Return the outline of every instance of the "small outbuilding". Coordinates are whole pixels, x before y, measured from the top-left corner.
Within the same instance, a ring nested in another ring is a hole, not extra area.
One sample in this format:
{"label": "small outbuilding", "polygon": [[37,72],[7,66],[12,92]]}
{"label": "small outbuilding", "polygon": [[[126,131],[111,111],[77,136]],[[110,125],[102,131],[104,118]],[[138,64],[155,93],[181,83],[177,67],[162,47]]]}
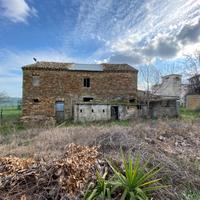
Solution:
{"label": "small outbuilding", "polygon": [[149,101],[149,110],[146,104],[141,105],[140,115],[144,117],[156,118],[169,117],[178,117],[180,113],[180,101],[176,98],[159,98],[157,99],[153,99]]}
{"label": "small outbuilding", "polygon": [[89,103],[80,103],[75,105],[74,106],[74,121],[77,122],[99,121],[118,120],[123,120],[132,118],[135,114],[136,116],[137,111],[135,108],[135,107],[128,106],[125,104],[109,104]]}

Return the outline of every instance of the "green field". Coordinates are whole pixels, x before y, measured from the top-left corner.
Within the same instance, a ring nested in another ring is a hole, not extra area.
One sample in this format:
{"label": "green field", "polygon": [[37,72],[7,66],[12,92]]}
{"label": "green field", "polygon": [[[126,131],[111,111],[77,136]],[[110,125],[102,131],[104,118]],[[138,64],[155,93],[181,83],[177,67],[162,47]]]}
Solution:
{"label": "green field", "polygon": [[6,135],[17,130],[21,130],[22,129],[22,125],[20,123],[21,110],[16,107],[2,107],[4,108],[0,108],[0,112],[2,112],[2,115],[0,119],[0,134],[4,134]]}
{"label": "green field", "polygon": [[15,121],[19,119],[21,115],[21,110],[16,107],[6,107],[2,108],[0,110],[2,109],[3,113],[2,111],[3,121],[8,121],[12,120],[12,121],[14,120]]}

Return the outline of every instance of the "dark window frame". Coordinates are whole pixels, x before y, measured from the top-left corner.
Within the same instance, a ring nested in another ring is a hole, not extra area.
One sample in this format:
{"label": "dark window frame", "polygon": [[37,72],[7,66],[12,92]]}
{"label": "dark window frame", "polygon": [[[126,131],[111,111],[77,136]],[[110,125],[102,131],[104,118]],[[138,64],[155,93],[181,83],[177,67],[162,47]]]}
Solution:
{"label": "dark window frame", "polygon": [[94,100],[94,98],[92,97],[83,97],[83,102],[90,102]]}
{"label": "dark window frame", "polygon": [[34,98],[33,101],[35,103],[39,103],[40,102],[38,98]]}
{"label": "dark window frame", "polygon": [[86,88],[90,88],[91,86],[91,82],[90,78],[86,77],[88,78],[84,78],[83,81],[83,86]]}

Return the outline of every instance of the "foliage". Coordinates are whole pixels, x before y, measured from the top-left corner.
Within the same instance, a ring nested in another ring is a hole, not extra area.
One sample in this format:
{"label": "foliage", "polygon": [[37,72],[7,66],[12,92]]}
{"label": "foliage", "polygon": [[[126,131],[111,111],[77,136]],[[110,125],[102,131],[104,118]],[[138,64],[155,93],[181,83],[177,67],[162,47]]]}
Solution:
{"label": "foliage", "polygon": [[97,181],[96,185],[94,189],[92,189],[92,184],[90,184],[87,191],[85,195],[85,199],[88,200],[94,200],[98,197],[104,200],[107,199],[111,198],[111,184],[107,181],[105,179],[107,175],[107,173],[106,171],[102,177],[98,171],[96,173]]}
{"label": "foliage", "polygon": [[180,112],[181,110],[181,117],[184,119],[191,119],[191,120],[195,119],[200,118],[200,109],[194,110],[189,110],[185,108],[181,108]]}
{"label": "foliage", "polygon": [[183,200],[199,200],[200,198],[200,192],[197,192],[189,191],[183,194]]}
{"label": "foliage", "polygon": [[120,199],[121,200],[129,199],[134,200],[148,200],[150,195],[155,191],[163,188],[168,187],[160,184],[161,178],[155,178],[157,174],[161,169],[159,165],[147,171],[146,169],[149,165],[149,161],[146,161],[142,166],[140,156],[137,156],[133,165],[133,161],[129,153],[128,158],[125,157],[122,151],[122,157],[123,165],[122,169],[118,167],[109,161],[107,161],[114,174],[109,180],[105,180],[105,176],[101,177],[97,173],[97,184],[94,189],[90,191],[90,198],[85,198],[88,200],[92,200],[98,198],[96,197],[101,197],[101,199],[109,199],[110,197],[119,193]]}

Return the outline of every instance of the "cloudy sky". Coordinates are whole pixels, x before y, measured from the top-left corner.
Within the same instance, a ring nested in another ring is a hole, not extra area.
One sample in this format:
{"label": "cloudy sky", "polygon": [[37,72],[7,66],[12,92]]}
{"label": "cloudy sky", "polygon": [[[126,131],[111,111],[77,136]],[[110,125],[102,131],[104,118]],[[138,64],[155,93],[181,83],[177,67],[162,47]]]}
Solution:
{"label": "cloudy sky", "polygon": [[11,96],[21,96],[22,81],[21,66],[32,63],[35,56],[39,61],[45,60],[48,61],[59,61],[85,63],[103,62],[122,63],[128,63],[138,68],[150,59],[160,68],[167,63],[175,62],[182,59],[184,55],[196,50],[200,47],[200,1],[196,0],[91,0],[6,0],[0,0],[0,91],[4,91]]}

